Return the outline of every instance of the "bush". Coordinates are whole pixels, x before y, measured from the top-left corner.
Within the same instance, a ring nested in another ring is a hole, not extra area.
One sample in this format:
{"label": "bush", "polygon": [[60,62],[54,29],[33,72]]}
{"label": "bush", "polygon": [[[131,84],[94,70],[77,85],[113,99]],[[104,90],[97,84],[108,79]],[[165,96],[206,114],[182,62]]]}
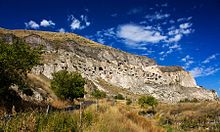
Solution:
{"label": "bush", "polygon": [[115,96],[115,99],[122,100],[124,100],[125,99],[122,94],[119,94]]}
{"label": "bush", "polygon": [[132,101],[129,97],[127,100],[126,98],[126,104],[129,105],[133,102]]}
{"label": "bush", "polygon": [[105,98],[106,97],[106,93],[97,89],[95,89],[92,93],[91,95],[97,99]]}
{"label": "bush", "polygon": [[140,107],[146,107],[147,105],[152,106],[152,107],[157,106],[158,102],[157,99],[156,99],[152,96],[143,96],[138,99],[138,104],[142,106]]}
{"label": "bush", "polygon": [[75,72],[69,72],[65,70],[62,70],[52,74],[53,76],[53,80],[51,82],[51,87],[54,91],[57,96],[61,99],[73,99],[80,98],[84,97],[84,92],[85,94],[84,87],[85,83],[86,83],[84,78],[79,73]]}
{"label": "bush", "polygon": [[191,99],[191,100],[187,98],[184,99],[179,101],[181,103],[186,103],[190,102],[188,103],[192,102],[190,103],[196,103],[200,101],[196,98]]}

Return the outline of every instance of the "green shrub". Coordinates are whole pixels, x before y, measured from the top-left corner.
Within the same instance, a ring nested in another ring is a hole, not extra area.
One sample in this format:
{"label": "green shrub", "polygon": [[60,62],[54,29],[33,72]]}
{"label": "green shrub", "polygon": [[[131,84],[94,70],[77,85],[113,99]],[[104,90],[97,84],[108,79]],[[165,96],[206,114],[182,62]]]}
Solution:
{"label": "green shrub", "polygon": [[119,94],[115,96],[115,99],[122,100],[124,100],[125,99],[122,94]]}
{"label": "green shrub", "polygon": [[126,104],[129,105],[133,102],[132,101],[129,97],[127,100],[126,98]]}
{"label": "green shrub", "polygon": [[187,98],[184,99],[179,101],[181,103],[188,103],[186,102],[196,103],[200,101],[196,98],[191,99],[191,100]]}
{"label": "green shrub", "polygon": [[53,76],[53,80],[51,82],[51,87],[54,91],[57,96],[62,99],[74,99],[79,98],[84,96],[85,90],[84,92],[85,79],[79,73],[75,72],[69,72],[65,70],[62,70],[52,74]]}
{"label": "green shrub", "polygon": [[143,96],[138,99],[138,104],[142,106],[140,107],[153,106],[151,107],[157,106],[158,102],[157,99],[152,96]]}
{"label": "green shrub", "polygon": [[92,93],[91,95],[97,99],[105,98],[106,97],[106,93],[97,89],[95,89]]}

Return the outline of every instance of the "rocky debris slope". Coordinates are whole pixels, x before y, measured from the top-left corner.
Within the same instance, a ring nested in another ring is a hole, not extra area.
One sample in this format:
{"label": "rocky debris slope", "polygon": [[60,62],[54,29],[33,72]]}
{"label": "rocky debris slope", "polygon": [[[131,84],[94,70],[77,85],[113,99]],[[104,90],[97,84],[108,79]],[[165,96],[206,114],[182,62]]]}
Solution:
{"label": "rocky debris slope", "polygon": [[0,30],[0,39],[9,42],[11,42],[15,36],[24,39],[29,44],[34,47],[40,45],[44,45],[45,52],[43,55],[43,65],[33,68],[33,73],[37,75],[43,75],[50,79],[52,79],[51,73],[64,69],[71,71],[78,71],[100,89],[105,91],[110,94],[112,92],[104,88],[100,85],[98,80],[103,80],[112,85],[137,95],[152,95],[161,101],[170,102],[175,102],[186,99],[193,99],[195,98],[203,100],[215,100],[217,96],[216,92],[205,89],[198,86],[191,74],[180,67],[176,66],[160,66],[153,60],[149,58],[126,53],[122,51],[96,43],[92,41],[74,34],[66,33],[58,33],[37,31],[21,30]]}

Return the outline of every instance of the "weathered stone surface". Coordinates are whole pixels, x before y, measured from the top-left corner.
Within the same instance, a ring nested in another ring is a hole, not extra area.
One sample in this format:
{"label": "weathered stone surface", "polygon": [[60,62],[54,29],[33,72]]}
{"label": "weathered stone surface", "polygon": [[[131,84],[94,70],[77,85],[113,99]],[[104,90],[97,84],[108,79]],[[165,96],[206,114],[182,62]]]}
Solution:
{"label": "weathered stone surface", "polygon": [[[67,69],[69,71],[77,71],[81,72],[83,76],[92,81],[99,88],[103,90],[98,84],[96,79],[102,79],[111,84],[112,85],[122,88],[135,94],[145,94],[152,95],[158,99],[162,101],[169,102],[176,102],[182,100],[186,98],[191,99],[195,98],[203,100],[214,100],[217,98],[217,94],[215,92],[201,88],[197,85],[195,80],[190,73],[186,71],[181,67],[175,66],[170,67],[157,65],[155,61],[149,58],[135,55],[123,52],[119,50],[109,47],[97,44],[98,45],[80,44],[76,40],[69,41],[71,40],[65,41],[65,35],[63,41],[59,40],[60,41],[53,40],[50,38],[45,38],[41,32],[33,32],[22,38],[28,43],[32,46],[43,45],[46,47],[45,50],[46,51],[43,56],[44,65],[33,68],[33,72],[36,74],[42,74],[51,79],[52,75],[51,74],[55,72],[63,69]],[[16,35],[18,31],[12,31]],[[55,34],[60,35],[59,32]]]}

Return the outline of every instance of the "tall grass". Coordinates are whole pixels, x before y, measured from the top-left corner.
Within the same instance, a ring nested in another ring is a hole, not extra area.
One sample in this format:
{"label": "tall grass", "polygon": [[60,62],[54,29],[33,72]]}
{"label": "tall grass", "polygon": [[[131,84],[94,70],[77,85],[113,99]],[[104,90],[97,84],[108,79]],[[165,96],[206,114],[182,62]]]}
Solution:
{"label": "tall grass", "polygon": [[85,109],[82,113],[81,120],[78,110],[72,111],[51,112],[46,117],[45,113],[34,112],[28,113],[23,113],[16,116],[8,120],[0,120],[0,132],[2,128],[2,130],[11,132],[18,131],[44,132],[57,131],[71,131],[100,132],[164,132],[163,128],[159,127],[155,123],[148,120],[143,117],[139,116],[137,111],[132,111],[131,106],[127,106],[124,104],[117,104],[114,106],[109,105],[106,101],[100,101],[98,111],[96,111],[96,106],[92,105]]}
{"label": "tall grass", "polygon": [[162,125],[167,126],[165,127],[170,126],[180,131],[180,130],[185,131],[220,131],[220,106],[219,102],[185,102],[187,103],[172,104],[174,105],[166,104],[160,104],[157,108],[157,115],[158,119]]}
{"label": "tall grass", "polygon": [[33,112],[31,113],[24,113],[14,117],[12,119],[6,120],[0,122],[0,129],[1,127],[4,131],[13,132],[20,131],[41,132],[60,131],[76,131],[79,129],[77,124],[78,116],[77,117],[76,113],[62,112],[53,112],[50,114],[46,116],[46,115],[42,113]]}

